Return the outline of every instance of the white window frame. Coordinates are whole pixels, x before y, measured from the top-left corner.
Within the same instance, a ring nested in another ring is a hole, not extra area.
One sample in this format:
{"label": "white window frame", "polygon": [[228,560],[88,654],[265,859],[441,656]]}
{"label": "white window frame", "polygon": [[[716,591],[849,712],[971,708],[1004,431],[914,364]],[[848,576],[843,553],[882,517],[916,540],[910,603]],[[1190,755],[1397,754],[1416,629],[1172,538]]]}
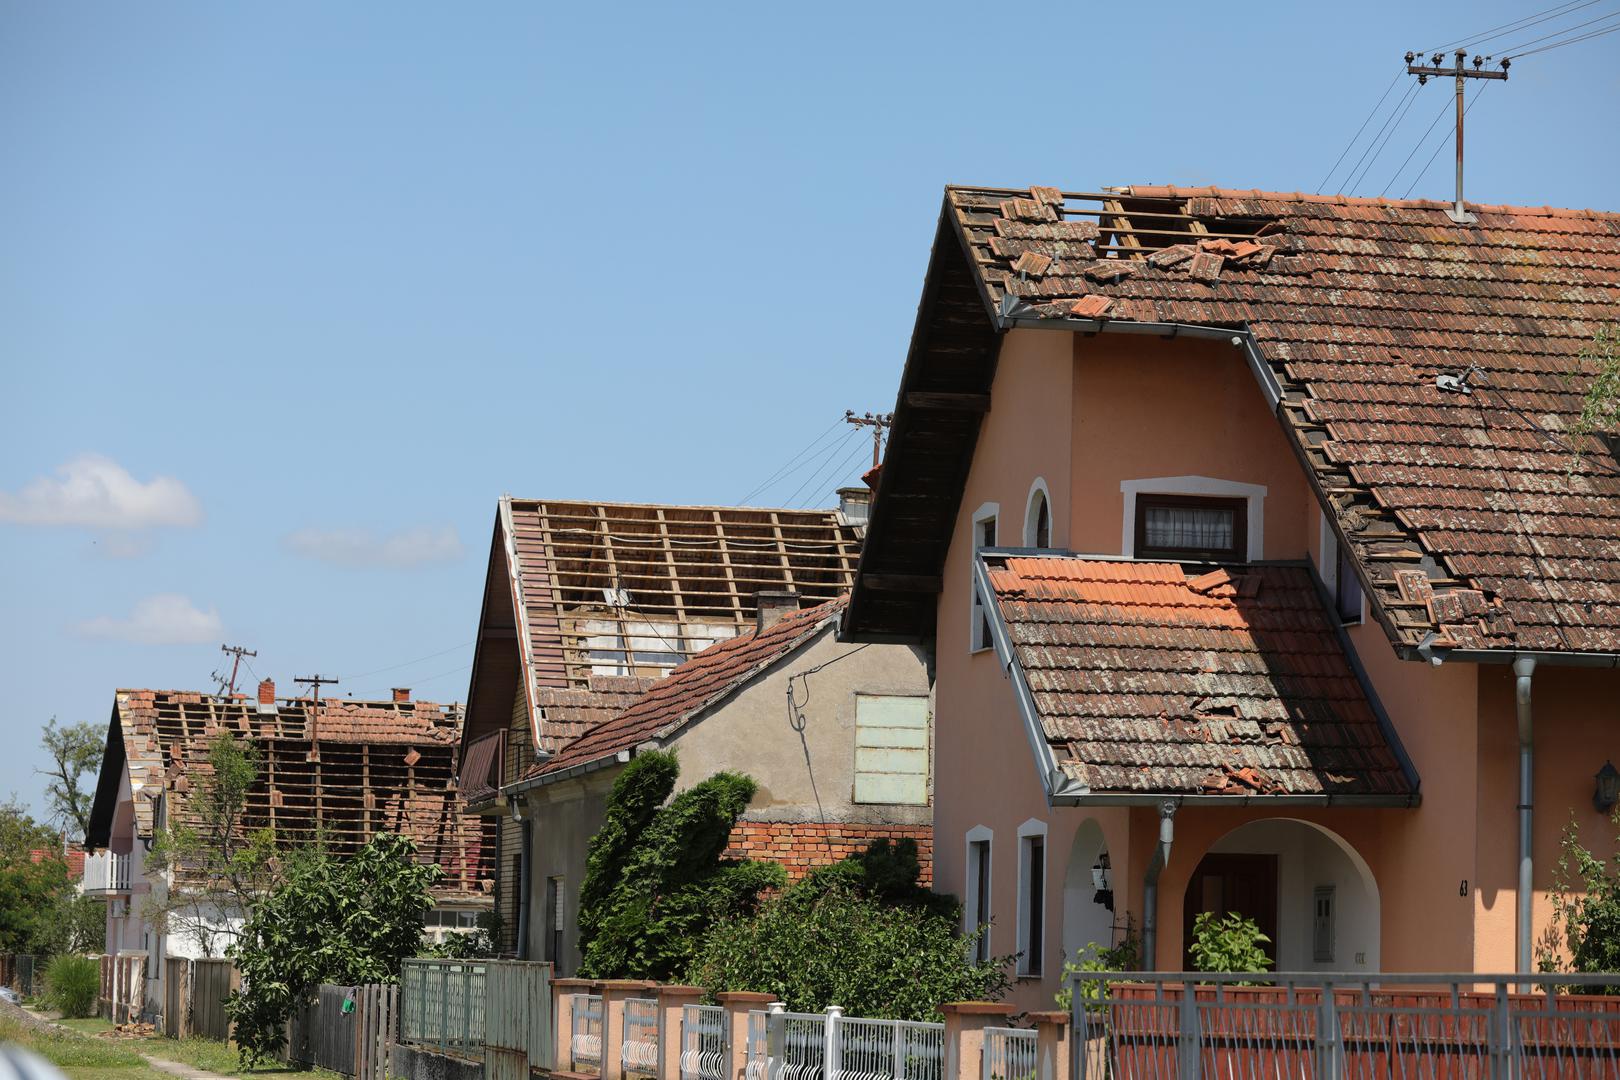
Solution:
{"label": "white window frame", "polygon": [[[970,542],[971,558],[976,560],[978,552],[986,546],[995,546],[999,541],[999,503],[986,502],[973,512]],[[985,630],[989,615],[982,603],[970,567],[969,589],[970,593],[970,653],[978,653],[990,650],[993,644]],[[994,526],[995,538],[991,545],[985,545],[980,542],[981,525],[988,521]]]}
{"label": "white window frame", "polygon": [[[1338,538],[1324,512],[1319,509],[1319,545],[1320,559],[1318,571],[1332,601],[1334,617],[1339,617],[1338,606],[1338,588],[1339,547]],[[1345,627],[1361,625],[1367,621],[1367,603],[1366,588],[1361,588],[1360,593],[1360,610],[1357,618],[1341,621]]]}
{"label": "white window frame", "polygon": [[1037,477],[1033,482],[1026,499],[1026,511],[1024,520],[1023,547],[1034,548],[1038,546],[1036,540],[1036,496],[1040,495],[1046,507],[1048,519],[1049,546],[1056,548],[1056,520],[1053,505],[1048,486],[1043,477]]}
{"label": "white window frame", "polygon": [[1136,558],[1135,545],[1136,506],[1138,495],[1161,495],[1204,496],[1245,499],[1247,508],[1247,561],[1258,561],[1264,557],[1264,501],[1268,490],[1266,486],[1201,476],[1176,476],[1122,481],[1120,485],[1124,505],[1121,552],[1127,558]]}
{"label": "white window frame", "polygon": [[[986,826],[978,825],[966,832],[964,852],[965,879],[963,892],[964,900],[962,921],[964,933],[972,933],[977,926],[975,919],[979,908],[979,869],[974,860],[974,845],[983,842],[985,865],[983,875],[986,893],[982,907],[987,914],[993,915],[994,832]],[[993,932],[993,920],[987,920],[985,933],[979,945],[980,954],[987,958],[994,955],[991,943]]]}
{"label": "white window frame", "polygon": [[[1032,818],[1020,825],[1018,831],[1018,856],[1017,927],[1017,976],[1039,978],[1044,976],[1044,956],[1032,956],[1030,949],[1029,901],[1032,889],[1038,889],[1041,900],[1040,938],[1042,955],[1049,943],[1046,931],[1049,922],[1046,883],[1050,868],[1050,849],[1047,843],[1048,829],[1046,822]],[[1043,856],[1040,882],[1031,881],[1030,854],[1034,837],[1042,840]]]}

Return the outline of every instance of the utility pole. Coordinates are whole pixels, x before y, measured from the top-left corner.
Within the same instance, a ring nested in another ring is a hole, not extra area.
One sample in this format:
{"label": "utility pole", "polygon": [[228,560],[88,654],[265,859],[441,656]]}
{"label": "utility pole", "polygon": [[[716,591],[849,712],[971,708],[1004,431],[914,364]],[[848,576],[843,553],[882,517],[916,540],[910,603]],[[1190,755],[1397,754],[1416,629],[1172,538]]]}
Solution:
{"label": "utility pole", "polygon": [[1418,76],[1420,86],[1425,84],[1430,76],[1439,77],[1450,75],[1455,77],[1456,115],[1455,139],[1456,159],[1456,188],[1454,205],[1448,212],[1448,216],[1457,224],[1473,224],[1478,218],[1466,210],[1463,197],[1464,155],[1464,92],[1466,79],[1483,79],[1506,80],[1511,60],[1507,57],[1500,61],[1501,70],[1483,70],[1483,63],[1491,57],[1473,56],[1471,71],[1466,67],[1467,51],[1459,48],[1454,54],[1455,66],[1450,68],[1440,67],[1445,57],[1441,51],[1430,56],[1431,66],[1415,65],[1416,54],[1409,52],[1405,54],[1407,73]]}
{"label": "utility pole", "polygon": [[881,451],[883,432],[892,426],[893,414],[876,414],[869,412],[859,416],[851,410],[846,410],[845,422],[857,427],[871,427],[873,436],[873,454],[872,467],[877,467],[881,461]]}
{"label": "utility pole", "polygon": [[300,684],[306,684],[310,687],[311,699],[311,711],[310,715],[311,739],[315,737],[315,725],[317,717],[319,702],[319,689],[323,685],[340,683],[340,679],[317,674],[307,677],[295,677],[293,681]]}
{"label": "utility pole", "polygon": [[222,683],[221,692],[228,696],[234,696],[238,669],[243,657],[257,657],[257,650],[250,650],[240,646],[221,645],[222,652],[233,655],[233,662],[228,682],[216,672],[215,678]]}

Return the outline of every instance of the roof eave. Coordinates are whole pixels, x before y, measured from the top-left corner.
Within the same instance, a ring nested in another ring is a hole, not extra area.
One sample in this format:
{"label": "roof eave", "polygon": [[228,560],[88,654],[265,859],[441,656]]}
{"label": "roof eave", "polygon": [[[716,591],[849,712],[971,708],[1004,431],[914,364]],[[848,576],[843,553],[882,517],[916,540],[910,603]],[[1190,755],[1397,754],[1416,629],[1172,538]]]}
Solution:
{"label": "roof eave", "polygon": [[1158,806],[1167,802],[1187,806],[1300,807],[1416,808],[1421,802],[1421,792],[1368,794],[1260,794],[1227,795],[1191,793],[1092,792],[1081,787],[1080,791],[1061,791],[1049,796],[1049,804],[1056,806]]}

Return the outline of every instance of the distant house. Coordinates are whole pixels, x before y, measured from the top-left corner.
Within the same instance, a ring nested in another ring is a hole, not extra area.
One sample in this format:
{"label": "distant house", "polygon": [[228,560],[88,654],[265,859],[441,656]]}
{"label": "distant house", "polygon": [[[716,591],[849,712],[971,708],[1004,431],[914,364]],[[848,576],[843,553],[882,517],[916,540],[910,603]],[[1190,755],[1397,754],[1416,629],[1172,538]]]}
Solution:
{"label": "distant house", "polygon": [[1620,649],[1620,468],[1613,433],[1572,434],[1597,362],[1581,357],[1601,329],[1620,323],[1620,216],[1589,211],[1473,206],[1476,222],[1453,221],[1446,204],[1228,190],[1126,187],[1099,192],[949,188],[945,198],[844,636],[851,641],[909,640],[933,646],[936,666],[936,881],[965,898],[968,923],[992,922],[988,951],[1019,954],[1015,1001],[1048,1008],[1064,958],[1137,932],[1151,967],[1181,969],[1195,916],[1233,910],[1260,922],[1279,970],[1533,971],[1532,944],[1547,926],[1559,832],[1573,817],[1592,844],[1612,836]]}
{"label": "distant house", "polygon": [[863,849],[877,839],[917,841],[926,875],[931,868],[930,703],[922,651],[903,646],[851,647],[835,640],[843,599],[800,610],[790,593],[761,598],[757,629],[710,647],[660,680],[620,713],[578,736],[505,789],[523,820],[531,822],[530,955],[555,962],[562,973],[573,974],[579,962],[576,903],[589,839],[603,822],[607,794],[623,766],[638,753],[650,748],[675,750],[681,764],[680,791],[721,770],[743,771],[757,781],[759,790],[733,835],[729,855],[780,862],[791,880]]}
{"label": "distant house", "polygon": [[[594,832],[616,760],[634,752],[638,742],[615,745],[607,761],[578,759],[610,736],[593,734],[647,707],[641,696],[690,659],[755,631],[772,593],[789,592],[793,608],[836,601],[852,582],[867,511],[866,491],[844,491],[842,509],[809,511],[502,499],[498,507],[469,698],[460,784],[469,812],[501,820],[497,894],[504,951],[559,960],[565,972],[575,963],[570,926],[586,840]],[[696,752],[707,737],[693,729],[679,739],[695,749],[682,777],[688,783],[719,767],[747,770],[765,785],[748,825],[791,860],[788,823],[807,837],[822,826],[897,824],[926,837],[929,812],[927,795],[890,813],[856,808],[852,779],[855,743],[839,744],[844,759],[819,790],[826,816],[806,810],[813,798],[781,795],[767,758],[790,735],[800,774],[808,769],[803,748],[787,724],[786,699],[780,685],[767,713],[758,713],[758,738],[739,743],[734,754]],[[904,647],[865,656],[886,672],[873,691],[917,698],[927,693],[921,658]],[[821,724],[853,724],[854,700],[849,698]],[[676,737],[656,725],[641,742]],[[567,773],[552,766],[565,757],[581,767]],[[843,686],[844,677],[832,668],[825,684]],[[717,731],[731,721],[704,722],[703,732]],[[787,651],[800,658],[810,637]],[[815,701],[812,714],[832,703]]]}
{"label": "distant house", "polygon": [[[162,898],[193,883],[185,870],[147,873],[143,859],[166,822],[186,820],[188,797],[199,790],[213,739],[224,732],[252,742],[260,755],[259,774],[250,791],[242,831],[272,828],[282,844],[308,843],[317,835],[338,855],[356,850],[379,832],[394,832],[416,840],[420,860],[443,868],[430,925],[466,927],[492,906],[494,825],[460,814],[453,767],[461,719],[458,708],[411,700],[408,690],[397,690],[390,701],[277,699],[272,681],[261,682],[256,700],[185,691],[119,690],[116,694],[86,842],[84,892],[108,897],[106,948],[109,954],[140,953],[147,957],[148,1001],[160,993],[164,956],[199,957],[205,945],[189,933],[160,933],[143,910],[148,897]],[[241,911],[221,910],[209,926],[239,926]]]}

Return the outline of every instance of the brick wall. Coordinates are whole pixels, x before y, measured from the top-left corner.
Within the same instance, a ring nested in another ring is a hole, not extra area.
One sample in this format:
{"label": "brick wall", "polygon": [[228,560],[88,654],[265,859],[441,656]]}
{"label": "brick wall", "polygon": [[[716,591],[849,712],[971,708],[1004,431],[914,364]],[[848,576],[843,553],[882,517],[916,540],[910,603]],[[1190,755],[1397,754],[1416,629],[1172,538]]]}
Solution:
{"label": "brick wall", "polygon": [[797,881],[812,869],[837,862],[864,849],[874,840],[910,838],[917,842],[921,870],[920,881],[925,886],[932,885],[932,831],[930,826],[912,826],[842,823],[744,821],[737,823],[725,855],[732,858],[749,858],[780,863],[786,868],[790,881]]}

